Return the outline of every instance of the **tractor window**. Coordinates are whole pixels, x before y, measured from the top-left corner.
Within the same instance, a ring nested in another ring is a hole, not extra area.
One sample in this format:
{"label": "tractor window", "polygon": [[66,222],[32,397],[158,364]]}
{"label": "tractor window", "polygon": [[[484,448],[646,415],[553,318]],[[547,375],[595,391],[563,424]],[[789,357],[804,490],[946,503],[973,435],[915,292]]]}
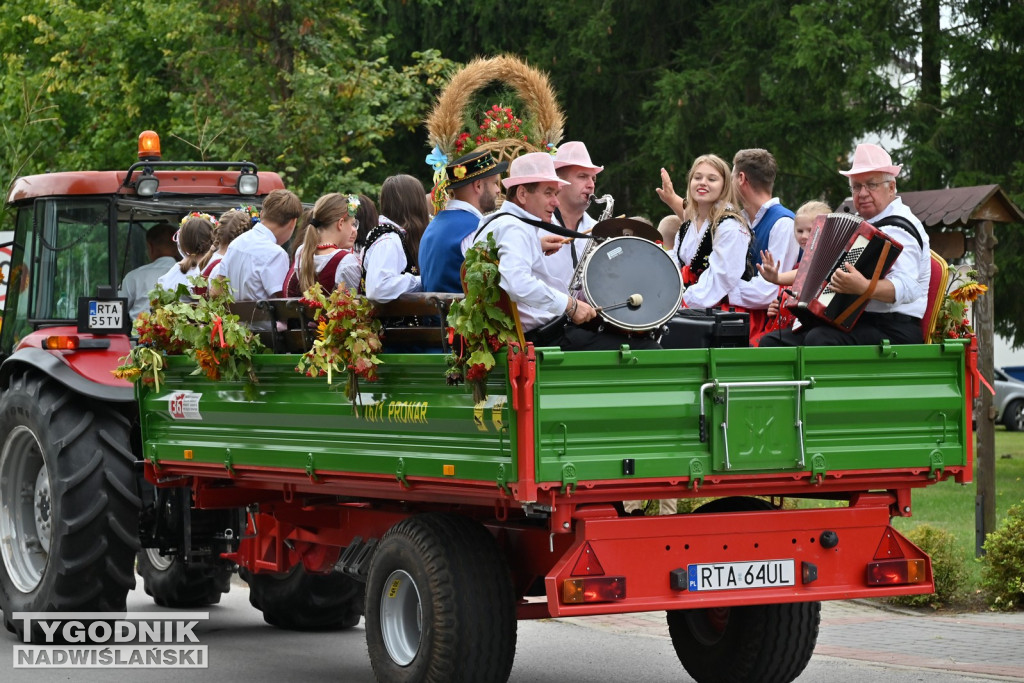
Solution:
{"label": "tractor window", "polygon": [[95,295],[97,286],[110,284],[111,270],[110,202],[102,200],[52,200],[37,203],[36,219],[38,223],[34,236],[26,246],[32,255],[30,284],[32,307],[28,317],[36,320],[75,319],[78,297]]}
{"label": "tractor window", "polygon": [[32,222],[32,206],[23,206],[17,210],[15,228],[15,232],[0,232],[0,244],[6,244],[0,250],[0,272],[3,276],[3,282],[0,286],[3,316],[0,320],[0,357],[7,357],[17,340],[32,330],[27,323],[28,298],[25,294],[29,283],[28,270],[24,265],[25,253],[24,247],[26,236],[31,234]]}

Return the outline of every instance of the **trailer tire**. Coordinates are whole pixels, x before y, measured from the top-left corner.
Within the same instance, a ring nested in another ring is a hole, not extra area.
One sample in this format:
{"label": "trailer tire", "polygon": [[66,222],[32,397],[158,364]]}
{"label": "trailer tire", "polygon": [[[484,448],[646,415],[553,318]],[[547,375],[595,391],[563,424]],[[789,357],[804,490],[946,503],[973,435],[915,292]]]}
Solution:
{"label": "trailer tire", "polygon": [[[670,636],[678,658],[690,676],[699,683],[738,682],[788,683],[797,678],[807,665],[815,647],[820,619],[820,601],[668,611],[667,616]],[[715,500],[700,507],[693,514],[775,509],[769,502],[760,499],[735,497]]]}
{"label": "trailer tire", "polygon": [[[131,424],[123,413],[98,401],[88,401],[38,371],[15,371],[0,398],[0,500],[0,537],[11,541],[0,543],[0,604],[6,628],[24,638],[24,622],[13,622],[14,612],[89,611],[93,612],[124,611],[128,592],[135,587],[134,566],[138,546],[138,523],[140,504],[129,437]],[[34,643],[42,641],[42,633],[33,628],[30,635]]]}
{"label": "trailer tire", "polygon": [[337,572],[325,575],[307,573],[300,564],[284,575],[259,573],[255,574],[243,569],[238,570],[240,575],[250,586],[250,605],[262,612],[265,622],[278,628],[301,631],[324,631],[349,629],[357,625],[361,619],[364,600],[364,585],[348,576]]}
{"label": "trailer tire", "polygon": [[187,608],[207,606],[219,603],[222,595],[230,590],[231,569],[226,566],[188,566],[178,557],[169,557],[161,556],[156,548],[144,548],[138,553],[137,572],[142,578],[145,592],[152,597],[157,605],[170,608]]}
{"label": "trailer tire", "polygon": [[515,653],[517,624],[512,584],[507,563],[494,537],[479,522],[456,515],[429,513],[408,518],[392,527],[383,537],[370,564],[366,602],[366,635],[370,660],[377,680],[388,683],[423,682],[505,682],[511,671]]}

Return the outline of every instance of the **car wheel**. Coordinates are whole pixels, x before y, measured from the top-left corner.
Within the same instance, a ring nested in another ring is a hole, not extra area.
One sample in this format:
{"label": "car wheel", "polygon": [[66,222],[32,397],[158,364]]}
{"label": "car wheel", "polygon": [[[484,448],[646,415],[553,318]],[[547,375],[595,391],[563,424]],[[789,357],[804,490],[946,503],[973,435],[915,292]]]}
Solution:
{"label": "car wheel", "polygon": [[1011,402],[1005,409],[1003,413],[1002,420],[1008,431],[1024,431],[1024,400],[1017,399]]}

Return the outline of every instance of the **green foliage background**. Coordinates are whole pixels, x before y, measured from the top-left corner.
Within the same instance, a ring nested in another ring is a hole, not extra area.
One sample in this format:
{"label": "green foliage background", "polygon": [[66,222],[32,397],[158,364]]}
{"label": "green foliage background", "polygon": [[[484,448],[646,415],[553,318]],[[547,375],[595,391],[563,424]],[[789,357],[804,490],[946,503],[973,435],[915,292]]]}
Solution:
{"label": "green foliage background", "polygon": [[[549,73],[567,117],[566,138],[585,140],[596,162],[605,165],[598,190],[614,194],[618,210],[658,218],[665,213],[654,192],[660,166],[682,176],[696,155],[712,151],[728,159],[741,147],[766,147],[778,157],[781,171],[775,191],[790,207],[817,197],[837,206],[847,194],[841,169],[859,140],[884,141],[904,168],[901,190],[997,183],[1024,206],[1024,7],[1018,0],[608,0],[485,2],[478,0],[236,0],[164,0],[6,0],[0,7],[0,176],[5,186],[17,175],[54,170],[123,168],[134,158],[136,133],[148,127],[161,132],[165,158],[244,158],[284,174],[289,185],[309,202],[328,190],[373,194],[385,176],[405,171],[430,181],[423,118],[450,70],[476,56],[512,52]],[[1024,345],[1024,238],[1015,226],[998,230],[996,305],[997,331]]]}

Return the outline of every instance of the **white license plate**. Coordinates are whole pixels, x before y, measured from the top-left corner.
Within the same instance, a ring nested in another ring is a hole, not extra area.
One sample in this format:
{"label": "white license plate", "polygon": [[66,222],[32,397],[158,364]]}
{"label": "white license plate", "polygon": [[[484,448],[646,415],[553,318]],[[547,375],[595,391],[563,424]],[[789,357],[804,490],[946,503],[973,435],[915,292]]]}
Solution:
{"label": "white license plate", "polygon": [[123,326],[123,307],[121,301],[89,301],[88,316],[88,327],[93,330],[120,330]]}
{"label": "white license plate", "polygon": [[688,565],[688,591],[703,591],[745,589],[795,585],[795,561],[791,559],[761,561],[699,564]]}

